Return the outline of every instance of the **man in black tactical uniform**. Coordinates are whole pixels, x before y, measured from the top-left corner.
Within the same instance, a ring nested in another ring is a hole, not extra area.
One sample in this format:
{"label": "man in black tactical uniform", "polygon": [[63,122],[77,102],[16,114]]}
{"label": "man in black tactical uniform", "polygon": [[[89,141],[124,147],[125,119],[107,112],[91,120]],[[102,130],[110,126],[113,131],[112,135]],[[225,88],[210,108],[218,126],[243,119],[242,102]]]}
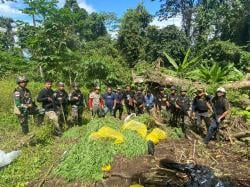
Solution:
{"label": "man in black tactical uniform", "polygon": [[118,110],[119,112],[119,118],[121,121],[122,117],[123,110],[124,100],[124,96],[122,92],[120,87],[117,88],[117,93],[115,93],[114,109],[114,113],[113,114],[116,119],[116,114]]}
{"label": "man in black tactical uniform", "polygon": [[182,87],[180,95],[177,97],[176,102],[176,108],[178,115],[178,122],[180,122],[181,126],[183,132],[185,133],[186,128],[187,120],[189,116],[188,111],[190,107],[190,100],[188,96],[187,95],[187,90],[183,88]]}
{"label": "man in black tactical uniform", "polygon": [[170,120],[169,122],[171,126],[177,126],[177,119],[178,117],[176,109],[176,104],[175,104],[177,97],[177,90],[176,86],[173,86],[169,89],[171,89],[171,92],[169,96],[168,95],[167,103],[167,107],[170,113]]}
{"label": "man in black tactical uniform", "polygon": [[145,113],[144,112],[144,106],[145,100],[144,96],[142,92],[142,88],[138,88],[137,92],[134,97],[135,109],[135,111],[137,115]]}
{"label": "man in black tactical uniform", "polygon": [[127,112],[128,115],[130,115],[130,114],[135,112],[134,99],[134,95],[136,94],[132,91],[130,86],[127,86],[125,91],[124,94],[124,99]]}
{"label": "man in black tactical uniform", "polygon": [[210,120],[208,112],[209,110],[212,111],[211,105],[209,104],[210,102],[210,97],[205,93],[204,89],[200,88],[197,91],[197,96],[193,99],[192,106],[192,118],[196,120],[195,122],[195,126],[197,133],[202,134],[201,130],[201,126],[202,120],[204,120],[206,125],[207,129],[209,128]]}
{"label": "man in black tactical uniform", "polygon": [[79,87],[79,84],[75,82],[72,86],[73,90],[69,95],[69,101],[71,105],[72,109],[72,112],[71,112],[73,123],[80,125],[82,123],[82,119],[83,109],[84,108],[86,104],[84,98],[84,97]]}
{"label": "man in black tactical uniform", "polygon": [[167,94],[164,93],[164,89],[162,86],[159,90],[159,92],[156,97],[156,107],[157,113],[161,113],[161,111],[166,110],[167,100],[168,96],[167,98]]}
{"label": "man in black tactical uniform", "polygon": [[58,86],[58,90],[54,93],[55,103],[58,109],[59,113],[58,112],[59,118],[59,123],[62,128],[63,124],[67,124],[68,108],[68,94],[65,90],[65,86],[63,82],[59,82]]}
{"label": "man in black tactical uniform", "polygon": [[20,124],[22,128],[22,132],[26,135],[29,131],[28,120],[28,115],[36,115],[38,124],[39,126],[41,122],[42,124],[42,119],[43,115],[39,113],[39,111],[37,108],[37,107],[33,101],[31,96],[31,92],[26,88],[27,86],[28,80],[27,78],[23,76],[24,77],[18,77],[17,80],[18,87],[14,90],[13,94],[14,100],[14,112],[18,117]]}
{"label": "man in black tactical uniform", "polygon": [[42,103],[42,106],[45,110],[45,115],[52,121],[53,121],[55,128],[55,134],[59,136],[63,133],[62,132],[58,121],[58,116],[57,114],[58,110],[55,101],[54,92],[52,89],[52,81],[50,80],[46,80],[45,83],[45,88],[40,91],[37,98],[37,101]]}
{"label": "man in black tactical uniform", "polygon": [[217,131],[218,133],[220,123],[224,120],[229,111],[229,105],[228,101],[226,97],[226,90],[223,88],[221,87],[217,89],[216,94],[211,101],[213,112],[213,117],[211,121],[211,123],[209,127],[208,132],[204,141],[205,144],[208,144],[211,139],[216,136]]}

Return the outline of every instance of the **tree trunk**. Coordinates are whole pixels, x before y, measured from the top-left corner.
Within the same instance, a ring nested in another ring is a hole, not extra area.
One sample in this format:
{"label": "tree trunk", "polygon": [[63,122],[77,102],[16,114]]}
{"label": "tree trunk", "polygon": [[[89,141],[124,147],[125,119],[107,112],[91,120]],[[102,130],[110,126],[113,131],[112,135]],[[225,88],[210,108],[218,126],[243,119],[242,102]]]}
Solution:
{"label": "tree trunk", "polygon": [[40,76],[43,80],[44,79],[44,75],[43,70],[41,64],[39,67]]}
{"label": "tree trunk", "polygon": [[249,72],[243,80],[242,80],[230,83],[228,83],[224,85],[223,86],[228,89],[249,89],[250,87],[250,74]]}
{"label": "tree trunk", "polygon": [[33,13],[32,16],[33,26],[36,27],[35,15]]}
{"label": "tree trunk", "polygon": [[238,139],[248,137],[250,137],[250,131],[246,131],[244,132],[240,132],[233,135],[233,137]]}
{"label": "tree trunk", "polygon": [[[174,85],[182,87],[182,86],[187,87],[191,87],[196,88],[203,87],[207,88],[205,87],[209,86],[204,83],[196,82],[190,81],[192,80],[183,79],[176,77],[164,74],[159,71],[160,70],[155,69],[155,71],[151,71],[146,74],[143,76],[137,76],[132,70],[132,76],[134,83],[154,83],[158,84],[162,86],[170,86]],[[250,74],[249,72],[243,80],[242,80],[222,85],[222,87],[224,87],[227,89],[249,89],[250,87]]]}

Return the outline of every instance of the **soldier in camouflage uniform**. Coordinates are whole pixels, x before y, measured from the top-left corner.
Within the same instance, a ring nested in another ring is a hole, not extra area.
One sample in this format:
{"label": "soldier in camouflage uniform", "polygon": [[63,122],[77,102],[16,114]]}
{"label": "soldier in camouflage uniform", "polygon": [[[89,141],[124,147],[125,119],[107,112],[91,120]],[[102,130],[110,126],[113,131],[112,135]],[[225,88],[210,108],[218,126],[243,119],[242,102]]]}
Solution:
{"label": "soldier in camouflage uniform", "polygon": [[43,119],[43,112],[37,109],[37,107],[33,101],[31,96],[31,92],[26,88],[27,86],[28,80],[27,78],[23,76],[22,78],[21,76],[17,78],[17,82],[18,86],[14,91],[13,95],[14,99],[14,104],[15,104],[14,108],[14,112],[18,117],[20,124],[22,128],[22,132],[26,135],[29,131],[28,120],[28,115],[36,115],[38,125],[40,125],[42,123]]}

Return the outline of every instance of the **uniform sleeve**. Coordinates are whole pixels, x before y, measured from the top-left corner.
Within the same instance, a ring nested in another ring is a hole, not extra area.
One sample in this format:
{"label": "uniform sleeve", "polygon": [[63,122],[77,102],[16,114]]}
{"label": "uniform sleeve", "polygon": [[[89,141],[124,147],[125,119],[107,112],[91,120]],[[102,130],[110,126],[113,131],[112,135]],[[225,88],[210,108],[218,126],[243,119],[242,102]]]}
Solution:
{"label": "uniform sleeve", "polygon": [[187,104],[188,110],[190,107],[190,105],[191,101],[189,97],[187,99]]}
{"label": "uniform sleeve", "polygon": [[71,100],[72,102],[72,93],[69,93],[68,98],[69,103]]}
{"label": "uniform sleeve", "polygon": [[194,98],[192,102],[192,112],[195,112],[196,104],[196,98]]}
{"label": "uniform sleeve", "polygon": [[69,97],[68,93],[65,93],[65,98],[64,96],[65,102],[67,105],[69,102]]}
{"label": "uniform sleeve", "polygon": [[228,111],[230,109],[230,105],[227,99],[225,101],[225,111]]}
{"label": "uniform sleeve", "polygon": [[40,91],[40,93],[38,94],[37,101],[39,102],[43,102],[48,100],[48,97],[44,94],[44,90]]}
{"label": "uniform sleeve", "polygon": [[179,101],[179,97],[177,97],[176,99],[176,103],[179,107],[180,106]]}
{"label": "uniform sleeve", "polygon": [[21,106],[20,92],[19,91],[15,91],[13,95],[14,97],[15,106],[19,108],[21,107]]}

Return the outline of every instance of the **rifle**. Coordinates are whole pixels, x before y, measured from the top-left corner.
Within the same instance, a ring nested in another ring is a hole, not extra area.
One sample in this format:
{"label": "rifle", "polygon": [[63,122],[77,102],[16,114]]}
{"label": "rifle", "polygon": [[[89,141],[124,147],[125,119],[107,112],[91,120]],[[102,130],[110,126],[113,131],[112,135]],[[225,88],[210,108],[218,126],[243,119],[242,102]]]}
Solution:
{"label": "rifle", "polygon": [[63,116],[63,119],[66,126],[67,124],[67,123],[64,111],[62,104],[61,100],[60,102],[59,100],[60,104],[60,108]]}

